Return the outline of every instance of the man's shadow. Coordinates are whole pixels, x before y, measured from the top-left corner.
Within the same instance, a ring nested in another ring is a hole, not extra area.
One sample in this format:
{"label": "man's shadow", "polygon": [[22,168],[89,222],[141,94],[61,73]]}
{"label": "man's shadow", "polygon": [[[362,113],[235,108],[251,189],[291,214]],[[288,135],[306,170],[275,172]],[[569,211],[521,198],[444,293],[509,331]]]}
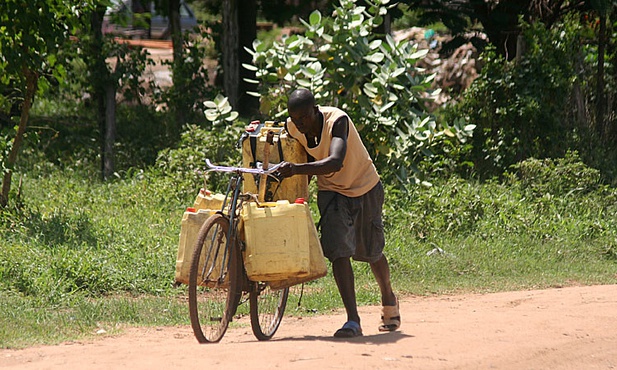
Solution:
{"label": "man's shadow", "polygon": [[339,338],[331,336],[315,336],[309,335],[298,337],[282,337],[272,338],[271,341],[317,341],[340,342],[363,344],[384,344],[395,343],[406,338],[413,338],[414,336],[403,333],[399,331],[395,331],[393,332],[388,332],[381,334],[366,335],[349,338]]}

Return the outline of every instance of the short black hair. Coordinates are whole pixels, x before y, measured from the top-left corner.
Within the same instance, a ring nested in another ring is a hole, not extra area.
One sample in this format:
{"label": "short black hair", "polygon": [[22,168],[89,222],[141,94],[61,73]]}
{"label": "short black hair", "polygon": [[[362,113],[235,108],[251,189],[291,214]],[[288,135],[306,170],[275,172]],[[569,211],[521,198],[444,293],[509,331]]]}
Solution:
{"label": "short black hair", "polygon": [[312,107],[315,106],[315,98],[311,91],[307,89],[302,88],[294,91],[289,95],[288,102],[288,110],[296,110],[308,107]]}

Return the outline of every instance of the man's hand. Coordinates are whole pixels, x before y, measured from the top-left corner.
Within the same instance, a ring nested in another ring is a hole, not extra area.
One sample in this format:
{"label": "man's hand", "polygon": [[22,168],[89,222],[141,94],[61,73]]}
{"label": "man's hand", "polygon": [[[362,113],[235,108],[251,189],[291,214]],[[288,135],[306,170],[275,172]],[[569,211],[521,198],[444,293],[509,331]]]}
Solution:
{"label": "man's hand", "polygon": [[277,171],[278,173],[277,177],[283,178],[290,177],[296,174],[296,165],[292,163],[286,162],[282,162],[281,166],[279,167]]}

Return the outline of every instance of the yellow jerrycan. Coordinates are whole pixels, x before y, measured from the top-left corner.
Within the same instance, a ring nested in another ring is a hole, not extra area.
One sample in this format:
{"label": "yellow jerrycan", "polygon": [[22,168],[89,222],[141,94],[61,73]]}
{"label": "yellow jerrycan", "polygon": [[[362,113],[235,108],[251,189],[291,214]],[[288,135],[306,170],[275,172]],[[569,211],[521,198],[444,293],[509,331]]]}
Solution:
{"label": "yellow jerrycan", "polygon": [[[306,163],[308,158],[305,150],[300,143],[288,134],[284,127],[284,122],[266,121],[262,124],[258,121],[253,121],[247,128],[241,139],[242,143],[242,167],[253,168],[264,162],[264,148],[267,144],[266,139],[268,131],[274,131],[273,143],[269,151],[268,164],[272,166],[283,161],[294,163]],[[279,182],[268,176],[266,199],[270,201],[287,200],[292,203],[298,198],[308,198],[308,176],[293,176],[282,180]],[[250,174],[244,174],[243,191],[251,193],[258,194],[261,177]]]}

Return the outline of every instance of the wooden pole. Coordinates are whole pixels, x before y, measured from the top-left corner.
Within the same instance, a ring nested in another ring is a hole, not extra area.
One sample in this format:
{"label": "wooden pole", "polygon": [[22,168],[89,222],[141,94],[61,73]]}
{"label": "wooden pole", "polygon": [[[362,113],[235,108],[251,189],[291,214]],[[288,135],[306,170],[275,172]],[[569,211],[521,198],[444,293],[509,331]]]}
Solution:
{"label": "wooden pole", "polygon": [[[267,171],[269,164],[270,147],[273,143],[274,131],[268,130],[266,137],[266,142],[264,148],[264,155],[262,168]],[[265,198],[267,189],[267,175],[263,174],[265,175],[261,175],[259,183],[259,192],[258,196],[259,202],[265,202]]]}

